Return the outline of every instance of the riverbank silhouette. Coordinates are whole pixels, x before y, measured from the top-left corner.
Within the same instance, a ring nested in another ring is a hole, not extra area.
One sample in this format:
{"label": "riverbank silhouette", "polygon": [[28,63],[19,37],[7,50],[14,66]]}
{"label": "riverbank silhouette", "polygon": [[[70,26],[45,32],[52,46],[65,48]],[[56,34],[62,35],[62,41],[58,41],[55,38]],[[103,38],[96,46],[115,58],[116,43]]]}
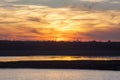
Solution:
{"label": "riverbank silhouette", "polygon": [[120,42],[110,42],[112,41],[104,42],[98,42],[94,41],[84,42],[77,41],[71,42],[63,42],[47,41],[0,41],[0,56],[25,56],[42,55],[68,55],[89,56],[120,56]]}
{"label": "riverbank silhouette", "polygon": [[101,61],[92,61],[84,60],[80,61],[76,60],[77,61],[24,61],[10,62],[0,62],[0,68],[30,68],[45,69],[90,69],[105,70],[118,70],[119,72],[120,68],[120,61],[118,60],[113,60],[103,61],[105,60]]}

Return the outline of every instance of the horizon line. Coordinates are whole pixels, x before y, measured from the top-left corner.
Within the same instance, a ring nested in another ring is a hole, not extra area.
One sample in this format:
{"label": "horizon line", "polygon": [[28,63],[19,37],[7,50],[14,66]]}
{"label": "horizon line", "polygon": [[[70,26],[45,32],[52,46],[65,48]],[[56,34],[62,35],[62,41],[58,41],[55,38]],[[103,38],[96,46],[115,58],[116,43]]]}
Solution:
{"label": "horizon line", "polygon": [[93,40],[83,41],[79,40],[67,41],[60,41],[48,40],[0,40],[1,41],[8,41],[15,42],[13,41],[24,42],[120,42],[120,41],[107,40],[104,41],[100,40]]}

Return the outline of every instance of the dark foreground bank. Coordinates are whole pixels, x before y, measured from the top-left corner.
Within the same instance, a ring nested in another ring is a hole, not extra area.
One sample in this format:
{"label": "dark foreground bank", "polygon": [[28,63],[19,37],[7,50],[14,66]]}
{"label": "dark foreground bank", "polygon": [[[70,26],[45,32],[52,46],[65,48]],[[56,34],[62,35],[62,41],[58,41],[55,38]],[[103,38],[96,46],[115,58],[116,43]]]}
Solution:
{"label": "dark foreground bank", "polygon": [[37,55],[67,55],[84,56],[120,56],[120,42],[109,42],[111,41],[105,42],[98,42],[94,41],[88,42],[62,42],[46,41],[0,41],[0,56],[28,56],[32,55],[30,56]]}
{"label": "dark foreground bank", "polygon": [[119,71],[120,69],[120,61],[118,60],[113,60],[109,61],[25,61],[11,62],[0,62],[0,68],[33,68],[48,69],[90,69],[105,70],[115,70]]}

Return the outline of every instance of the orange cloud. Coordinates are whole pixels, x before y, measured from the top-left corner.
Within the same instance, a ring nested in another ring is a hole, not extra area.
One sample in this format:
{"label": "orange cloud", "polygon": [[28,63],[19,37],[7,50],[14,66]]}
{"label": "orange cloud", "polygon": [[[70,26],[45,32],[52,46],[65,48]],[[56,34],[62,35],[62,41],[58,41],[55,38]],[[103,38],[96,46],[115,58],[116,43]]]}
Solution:
{"label": "orange cloud", "polygon": [[[90,10],[77,9],[73,8],[72,9],[68,7],[69,8],[53,8],[46,6],[25,5],[13,5],[10,7],[1,7],[0,10],[0,39],[17,40],[54,40],[58,41],[65,40],[63,41],[82,40],[86,40],[97,39],[97,37],[92,37],[92,34],[94,34],[95,34],[96,31],[100,30],[100,31],[99,35],[101,32],[101,30],[104,31],[109,30],[109,34],[114,28],[114,30],[118,29],[118,27],[120,20],[120,11],[116,10],[99,11],[95,10],[90,11]],[[103,39],[100,35],[100,38]],[[94,32],[92,33],[90,32]],[[89,35],[90,33],[91,35]]]}

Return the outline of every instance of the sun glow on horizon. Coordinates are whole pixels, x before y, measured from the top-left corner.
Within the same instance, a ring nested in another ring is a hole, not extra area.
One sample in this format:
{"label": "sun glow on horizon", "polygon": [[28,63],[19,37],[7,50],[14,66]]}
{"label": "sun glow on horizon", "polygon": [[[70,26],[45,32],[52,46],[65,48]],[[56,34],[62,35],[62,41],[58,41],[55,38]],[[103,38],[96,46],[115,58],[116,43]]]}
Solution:
{"label": "sun glow on horizon", "polygon": [[69,41],[67,39],[60,37],[58,37],[58,39],[57,37],[55,41],[59,42],[62,41]]}
{"label": "sun glow on horizon", "polygon": [[[120,40],[120,38],[118,34],[120,33],[120,27],[119,29],[120,23],[120,10],[108,10],[92,9],[83,8],[79,6],[71,7],[67,6],[59,7],[50,7],[49,5],[45,5],[23,4],[13,4],[7,3],[9,4],[4,4],[0,3],[1,7],[0,5],[0,40],[21,40],[46,41],[50,40],[51,41],[72,41],[81,40],[85,41],[94,40]],[[92,0],[89,1],[87,0],[84,1],[92,2]],[[99,0],[98,0],[99,3],[101,1]],[[80,0],[83,1],[85,0]]]}

